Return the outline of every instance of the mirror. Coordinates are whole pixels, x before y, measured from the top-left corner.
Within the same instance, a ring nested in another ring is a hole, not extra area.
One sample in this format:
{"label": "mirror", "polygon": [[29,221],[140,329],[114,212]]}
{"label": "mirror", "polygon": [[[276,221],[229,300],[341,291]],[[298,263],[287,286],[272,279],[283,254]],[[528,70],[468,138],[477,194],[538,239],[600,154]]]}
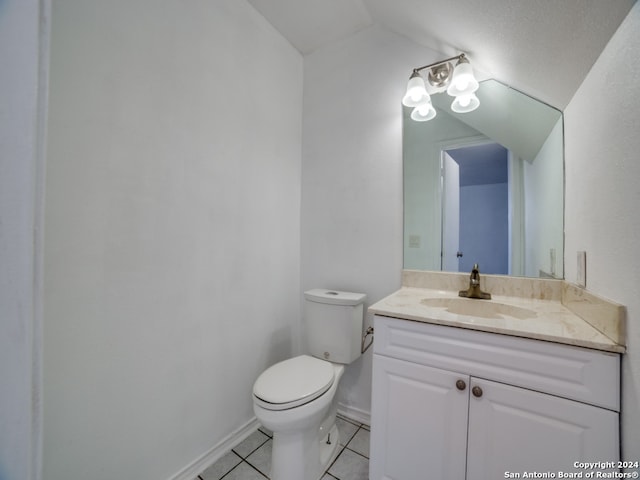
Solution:
{"label": "mirror", "polygon": [[480,108],[470,113],[456,114],[449,108],[452,98],[445,94],[432,95],[432,100],[437,112],[436,118],[426,122],[416,122],[410,119],[411,108],[403,107],[404,227],[404,269],[470,272],[473,263],[479,263],[481,273],[550,278],[563,278],[564,240],[564,191],[563,124],[561,112],[495,80],[484,80],[476,94],[480,100]]}

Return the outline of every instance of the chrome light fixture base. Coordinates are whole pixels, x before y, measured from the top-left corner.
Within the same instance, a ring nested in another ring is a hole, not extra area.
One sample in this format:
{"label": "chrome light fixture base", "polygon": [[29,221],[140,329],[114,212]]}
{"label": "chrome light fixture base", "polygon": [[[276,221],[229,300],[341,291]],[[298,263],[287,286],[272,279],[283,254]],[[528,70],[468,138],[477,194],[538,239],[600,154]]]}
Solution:
{"label": "chrome light fixture base", "polygon": [[450,62],[446,62],[439,65],[434,66],[429,70],[428,79],[429,83],[435,88],[439,88],[443,87],[447,85],[453,72],[453,67]]}

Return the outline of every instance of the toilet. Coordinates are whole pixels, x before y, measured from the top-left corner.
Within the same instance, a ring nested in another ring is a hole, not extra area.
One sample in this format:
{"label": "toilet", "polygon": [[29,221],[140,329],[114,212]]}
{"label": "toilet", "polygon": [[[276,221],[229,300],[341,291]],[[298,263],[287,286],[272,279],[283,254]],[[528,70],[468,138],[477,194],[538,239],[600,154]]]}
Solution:
{"label": "toilet", "polygon": [[319,289],[304,292],[304,315],[308,353],[278,363],[270,367],[259,376],[253,387],[254,412],[259,422],[273,432],[271,480],[319,480],[339,451],[339,432],[336,425],[337,401],[335,395],[346,365],[351,363],[361,355],[363,322],[365,294]]}

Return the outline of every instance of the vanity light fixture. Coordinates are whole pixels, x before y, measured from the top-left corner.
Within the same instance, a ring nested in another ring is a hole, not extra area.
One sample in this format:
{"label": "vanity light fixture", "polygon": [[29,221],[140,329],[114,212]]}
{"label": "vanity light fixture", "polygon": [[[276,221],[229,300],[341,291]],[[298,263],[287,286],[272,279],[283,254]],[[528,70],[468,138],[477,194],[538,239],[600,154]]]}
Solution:
{"label": "vanity light fixture", "polygon": [[[474,75],[473,70],[466,56],[462,54],[453,57],[414,69],[410,77],[402,102],[405,106],[414,107],[410,117],[415,121],[429,121],[437,115],[431,101],[429,90],[433,93],[439,93],[445,91],[455,98],[451,106],[452,110],[457,113],[466,113],[475,110],[481,104],[474,92],[479,88],[479,84]],[[420,71],[429,69],[427,83],[420,74]],[[457,59],[455,69],[450,63]]]}

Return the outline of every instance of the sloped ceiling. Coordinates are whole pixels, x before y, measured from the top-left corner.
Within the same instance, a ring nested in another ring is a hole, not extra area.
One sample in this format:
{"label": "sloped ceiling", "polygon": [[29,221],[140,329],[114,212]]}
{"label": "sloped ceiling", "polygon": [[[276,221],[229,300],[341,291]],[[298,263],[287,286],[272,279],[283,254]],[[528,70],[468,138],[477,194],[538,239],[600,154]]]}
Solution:
{"label": "sloped ceiling", "polygon": [[[441,53],[443,58],[465,52],[481,76],[494,78],[523,91],[561,110],[565,108],[593,64],[636,0],[248,0],[303,56],[327,44],[347,37],[375,24],[407,37],[419,44]],[[407,65],[408,71],[418,65]]]}

